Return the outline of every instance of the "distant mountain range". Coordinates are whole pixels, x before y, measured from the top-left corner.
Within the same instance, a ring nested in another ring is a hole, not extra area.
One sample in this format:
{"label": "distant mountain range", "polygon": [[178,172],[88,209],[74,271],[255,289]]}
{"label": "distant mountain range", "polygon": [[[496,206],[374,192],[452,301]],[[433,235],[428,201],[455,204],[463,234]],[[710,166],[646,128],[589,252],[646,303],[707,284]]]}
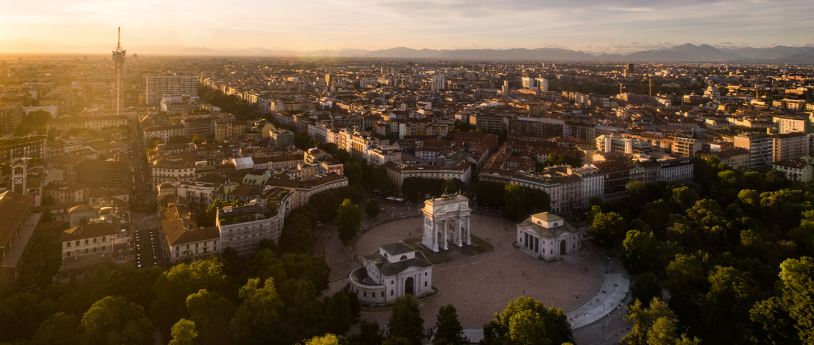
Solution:
{"label": "distant mountain range", "polygon": [[[741,47],[737,48],[718,48],[705,44],[698,46],[690,43],[663,49],[640,51],[624,54],[596,54],[559,48],[515,49],[456,49],[450,50],[416,49],[401,47],[373,51],[359,49],[323,50],[304,52],[282,49],[255,48],[233,49],[217,49],[201,47],[166,46],[137,46],[125,47],[130,54],[158,55],[205,56],[257,56],[349,57],[430,59],[491,60],[556,61],[679,62],[749,62],[814,64],[814,48],[781,46],[766,48]],[[46,40],[17,39],[13,40],[0,41],[0,53],[108,54],[114,47],[102,45],[78,46],[61,44]]]}

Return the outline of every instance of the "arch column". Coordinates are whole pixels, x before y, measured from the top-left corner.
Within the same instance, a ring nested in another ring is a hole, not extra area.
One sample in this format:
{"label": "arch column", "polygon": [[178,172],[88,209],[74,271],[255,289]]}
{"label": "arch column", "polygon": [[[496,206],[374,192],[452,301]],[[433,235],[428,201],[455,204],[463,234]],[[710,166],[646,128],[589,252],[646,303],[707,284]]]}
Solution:
{"label": "arch column", "polygon": [[438,241],[438,230],[437,232],[438,225],[438,221],[434,219],[433,223],[432,240],[432,250],[436,252],[440,251],[439,250]]}
{"label": "arch column", "polygon": [[464,240],[467,245],[471,245],[471,231],[470,222],[471,216],[466,216],[466,218],[465,225],[466,223],[465,232],[465,236]]}
{"label": "arch column", "polygon": [[443,225],[443,242],[442,247],[444,250],[448,250],[448,220],[446,217],[443,221],[442,219]]}
{"label": "arch column", "polygon": [[462,234],[463,230],[462,227],[463,223],[461,217],[457,217],[455,223],[455,245],[459,247],[463,246]]}

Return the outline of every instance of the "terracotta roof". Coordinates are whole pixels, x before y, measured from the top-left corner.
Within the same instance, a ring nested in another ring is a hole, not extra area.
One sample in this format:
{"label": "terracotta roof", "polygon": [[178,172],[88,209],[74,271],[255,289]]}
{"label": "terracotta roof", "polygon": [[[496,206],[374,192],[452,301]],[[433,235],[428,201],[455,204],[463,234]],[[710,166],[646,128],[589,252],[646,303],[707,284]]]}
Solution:
{"label": "terracotta roof", "polygon": [[0,194],[0,219],[0,246],[5,246],[9,241],[28,214],[28,211],[33,207],[34,198],[10,191],[7,191]]}
{"label": "terracotta roof", "polygon": [[63,231],[60,240],[62,242],[78,240],[89,238],[116,235],[118,231],[117,227],[110,223],[103,222],[101,223],[91,223],[83,225]]}

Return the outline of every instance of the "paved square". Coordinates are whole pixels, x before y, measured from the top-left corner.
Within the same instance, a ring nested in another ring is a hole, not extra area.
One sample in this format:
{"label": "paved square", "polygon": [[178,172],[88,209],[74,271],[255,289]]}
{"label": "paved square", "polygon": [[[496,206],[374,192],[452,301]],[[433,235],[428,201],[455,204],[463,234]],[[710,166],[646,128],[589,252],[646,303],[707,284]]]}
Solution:
{"label": "paved square", "polygon": [[[515,237],[515,224],[505,219],[473,214],[471,225],[473,234],[495,245],[495,251],[488,254],[466,258],[434,266],[433,285],[440,290],[439,294],[421,299],[422,316],[427,326],[433,325],[440,306],[450,303],[458,310],[459,318],[464,328],[480,328],[493,318],[494,313],[503,311],[510,300],[523,296],[531,297],[549,307],[558,307],[567,312],[589,302],[588,299],[596,293],[602,284],[605,267],[600,258],[594,250],[585,255],[574,256],[549,264],[535,259],[514,248],[511,244]],[[380,225],[361,235],[356,244],[357,256],[373,253],[381,245],[416,236],[416,228],[422,224],[423,218],[409,218]],[[326,241],[325,248],[326,258],[332,269],[331,280],[337,279],[331,286],[329,293],[341,288],[347,283],[347,276],[352,269],[359,267],[359,263],[351,261],[351,246],[344,246],[334,235]],[[375,308],[362,311],[364,317],[385,323],[390,314],[389,308]]]}

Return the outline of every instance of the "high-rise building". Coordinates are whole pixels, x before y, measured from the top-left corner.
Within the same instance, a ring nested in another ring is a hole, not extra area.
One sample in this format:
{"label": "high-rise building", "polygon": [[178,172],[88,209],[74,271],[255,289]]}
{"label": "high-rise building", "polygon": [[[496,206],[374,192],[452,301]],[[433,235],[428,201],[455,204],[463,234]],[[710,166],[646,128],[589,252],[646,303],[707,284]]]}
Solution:
{"label": "high-rise building", "polygon": [[11,107],[0,107],[0,133],[7,133],[14,132],[21,123],[24,115],[23,107],[19,106],[13,106]]}
{"label": "high-rise building", "polygon": [[538,86],[541,91],[547,92],[548,90],[548,80],[543,78],[537,78]]}
{"label": "high-rise building", "polygon": [[773,141],[770,135],[763,133],[741,133],[734,137],[734,143],[736,147],[744,148],[749,150],[751,159],[750,166],[750,170],[762,170],[767,169],[772,161],[773,149]]}
{"label": "high-rise building", "polygon": [[148,76],[146,79],[147,88],[146,89],[146,104],[158,106],[162,98],[166,96],[197,96],[197,78],[194,76]]}
{"label": "high-rise building", "polygon": [[442,74],[438,74],[433,77],[431,85],[431,91],[434,92],[445,88],[445,76]]}
{"label": "high-rise building", "polygon": [[797,158],[807,155],[807,137],[805,133],[799,132],[791,132],[793,133],[788,133],[772,135],[772,162],[791,160]]}

